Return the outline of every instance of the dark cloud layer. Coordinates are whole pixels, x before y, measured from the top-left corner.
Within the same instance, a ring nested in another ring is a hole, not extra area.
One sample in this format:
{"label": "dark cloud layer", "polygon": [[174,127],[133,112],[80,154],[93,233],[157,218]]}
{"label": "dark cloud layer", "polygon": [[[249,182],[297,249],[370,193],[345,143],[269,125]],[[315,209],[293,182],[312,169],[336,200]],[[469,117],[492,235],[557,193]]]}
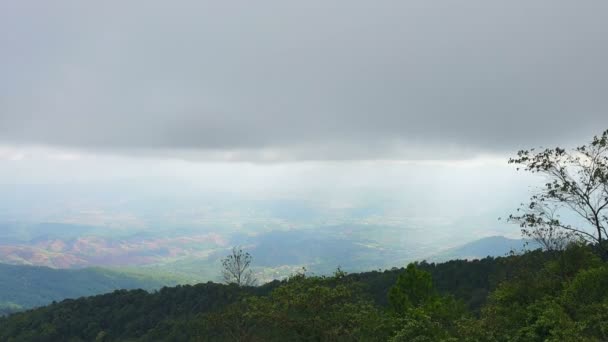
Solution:
{"label": "dark cloud layer", "polygon": [[245,159],[256,159],[262,151],[275,151],[279,156],[308,159],[407,158],[413,150],[443,157],[506,151],[525,146],[585,138],[608,127],[608,1],[499,1],[477,0],[436,2],[432,1],[370,1],[336,0],[230,2],[216,1],[89,1],[6,1],[0,7],[0,143],[42,144],[121,151],[146,150],[151,153],[176,149],[214,152],[235,151]]}

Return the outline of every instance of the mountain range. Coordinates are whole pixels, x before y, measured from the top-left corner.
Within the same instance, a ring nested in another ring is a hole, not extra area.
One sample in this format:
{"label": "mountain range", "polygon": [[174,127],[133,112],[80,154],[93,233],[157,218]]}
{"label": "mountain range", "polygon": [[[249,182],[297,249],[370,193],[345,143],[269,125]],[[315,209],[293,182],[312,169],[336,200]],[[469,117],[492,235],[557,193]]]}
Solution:
{"label": "mountain range", "polygon": [[[167,271],[174,267],[184,270],[210,267],[208,262],[191,259],[180,264],[171,263],[162,267],[126,267],[112,268],[94,267],[75,269],[60,269],[37,266],[0,264],[0,314],[7,313],[44,305],[67,298],[74,298],[110,292],[117,289],[139,289],[152,290],[171,285],[200,282],[196,278],[186,277],[184,273]],[[301,265],[313,266],[313,271],[319,274],[328,274],[338,266],[354,269],[365,270],[378,269],[373,265],[393,258],[394,264],[384,267],[403,266],[408,262],[381,248],[363,245],[352,241],[320,236],[312,232],[275,232],[256,237],[244,238],[243,242],[252,245],[251,252],[254,256],[256,273],[261,283],[283,277],[287,274],[295,272]],[[528,241],[498,236],[484,238],[453,248],[447,249],[423,259],[435,262],[456,259],[478,259],[488,256],[503,256],[514,250],[521,250]],[[223,256],[219,251],[210,260],[214,260]],[[339,262],[347,259],[351,261],[340,265]]]}

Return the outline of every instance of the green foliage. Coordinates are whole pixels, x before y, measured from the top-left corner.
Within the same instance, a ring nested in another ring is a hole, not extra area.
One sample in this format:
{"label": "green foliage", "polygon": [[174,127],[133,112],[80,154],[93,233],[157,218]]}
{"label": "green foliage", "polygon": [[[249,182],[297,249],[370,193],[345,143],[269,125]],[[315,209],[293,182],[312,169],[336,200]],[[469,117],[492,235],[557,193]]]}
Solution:
{"label": "green foliage", "polygon": [[[571,149],[549,148],[538,151],[534,149],[519,151],[516,158],[511,158],[509,162],[530,173],[543,175],[546,179],[544,187],[538,189],[527,204],[522,204],[516,214],[510,215],[509,219],[519,224],[523,234],[534,239],[550,250],[561,250],[571,239],[581,239],[594,245],[601,253],[604,260],[608,259],[608,129],[599,136],[595,136],[588,144]],[[574,215],[578,220],[566,220]],[[559,215],[565,211],[572,215]]]}
{"label": "green foliage", "polygon": [[223,328],[217,336],[219,340],[241,341],[250,340],[277,341],[351,341],[355,340],[376,341],[385,341],[390,335],[390,329],[386,328],[389,323],[385,318],[382,311],[363,295],[360,285],[347,278],[345,273],[339,270],[331,277],[310,277],[301,272],[293,276],[271,292],[269,296],[252,296],[241,302],[235,304],[219,313],[207,317],[207,326],[219,326]]}
{"label": "green foliage", "polygon": [[157,289],[167,285],[175,285],[175,281],[164,278],[108,270],[101,268],[90,268],[74,270],[54,269],[42,267],[0,264],[0,315],[47,304],[68,298],[76,298],[110,292],[117,289],[134,289],[141,288],[149,290]]}
{"label": "green foliage", "polygon": [[281,331],[280,337],[292,332],[295,340],[338,340],[342,339],[349,340],[348,336],[365,336],[371,339],[375,337],[373,329],[377,324],[368,324],[370,320],[377,321],[380,316],[379,312],[370,302],[363,299],[359,294],[355,286],[351,283],[345,282],[344,278],[307,277],[303,275],[298,275],[290,279],[285,285],[274,290],[269,298],[259,298],[256,302],[254,315]]}
{"label": "green foliage", "polygon": [[[540,255],[551,257],[538,269],[522,262],[513,277],[507,281],[502,282],[496,290],[491,294],[487,305],[483,308],[481,318],[476,322],[477,328],[487,331],[487,338],[482,340],[515,341],[596,341],[605,339],[606,324],[608,316],[601,302],[605,300],[606,278],[605,267],[588,246],[572,245],[564,251],[556,253],[550,251]],[[527,259],[525,255],[517,258],[521,261]],[[587,293],[590,297],[587,301]]]}
{"label": "green foliage", "polygon": [[565,302],[573,308],[587,305],[595,303],[600,303],[608,298],[608,267],[603,267],[590,269],[581,271],[573,280],[564,291],[563,295]]}
{"label": "green foliage", "polygon": [[404,273],[399,276],[395,285],[390,290],[388,294],[390,306],[397,314],[402,314],[406,312],[411,308],[420,306],[428,301],[437,294],[433,285],[431,274],[427,272],[418,269],[415,264],[409,264]]}
{"label": "green foliage", "polygon": [[564,290],[561,296],[561,300],[565,308],[570,314],[572,318],[583,323],[585,332],[592,335],[602,336],[603,339],[608,339],[608,265],[603,267],[595,268],[581,271]]}
{"label": "green foliage", "polygon": [[563,251],[534,251],[519,255],[470,261],[454,261],[438,264],[421,263],[409,265],[404,269],[347,274],[339,269],[333,276],[308,276],[303,271],[283,281],[276,281],[257,287],[243,287],[211,283],[167,288],[151,293],[141,290],[119,291],[99,296],[70,300],[0,319],[0,340],[5,341],[469,341],[608,341],[608,266],[595,254],[592,247],[576,244]]}
{"label": "green foliage", "polygon": [[456,329],[455,322],[467,315],[467,311],[463,303],[455,299],[450,295],[439,295],[435,289],[430,273],[419,269],[415,264],[409,264],[404,273],[400,275],[395,285],[389,290],[389,301],[392,311],[402,323],[400,329],[390,341],[446,341],[454,339]]}

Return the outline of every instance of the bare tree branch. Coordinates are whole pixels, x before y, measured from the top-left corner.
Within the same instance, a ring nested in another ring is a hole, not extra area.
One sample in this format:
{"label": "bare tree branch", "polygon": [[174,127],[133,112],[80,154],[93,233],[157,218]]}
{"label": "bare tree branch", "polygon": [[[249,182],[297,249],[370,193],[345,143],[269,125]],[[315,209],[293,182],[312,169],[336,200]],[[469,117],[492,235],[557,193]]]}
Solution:
{"label": "bare tree branch", "polygon": [[222,273],[225,284],[235,284],[239,286],[254,286],[258,280],[254,276],[252,270],[250,269],[252,258],[248,252],[244,252],[240,247],[232,247],[231,254],[222,260]]}
{"label": "bare tree branch", "polygon": [[[558,147],[551,149],[545,149],[538,152],[534,149],[518,151],[517,157],[509,159],[509,163],[519,165],[518,170],[522,169],[529,172],[544,175],[547,179],[547,183],[532,196],[529,203],[518,209],[518,214],[510,216],[509,220],[520,224],[523,233],[540,241],[546,247],[552,244],[549,240],[563,237],[555,231],[557,230],[576,235],[597,246],[602,252],[604,257],[608,259],[608,246],[606,245],[608,218],[606,214],[608,210],[608,129],[599,136],[594,137],[591,142],[568,151]],[[557,209],[564,209],[576,214],[584,220],[584,224],[569,224],[561,221],[557,213]],[[555,207],[548,209],[549,203]]]}

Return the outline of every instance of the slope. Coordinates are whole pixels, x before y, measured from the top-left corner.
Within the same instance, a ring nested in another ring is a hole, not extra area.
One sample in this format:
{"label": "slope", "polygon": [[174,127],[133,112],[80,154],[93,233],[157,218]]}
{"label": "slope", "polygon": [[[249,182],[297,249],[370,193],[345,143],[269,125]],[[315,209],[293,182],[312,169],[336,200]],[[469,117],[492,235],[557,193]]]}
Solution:
{"label": "slope", "polygon": [[68,298],[75,298],[109,292],[118,289],[135,289],[140,288],[149,290],[176,284],[172,279],[148,276],[109,270],[101,268],[90,268],[70,270],[31,266],[0,264],[0,315],[18,310],[25,309],[48,304],[54,301],[58,301]]}

